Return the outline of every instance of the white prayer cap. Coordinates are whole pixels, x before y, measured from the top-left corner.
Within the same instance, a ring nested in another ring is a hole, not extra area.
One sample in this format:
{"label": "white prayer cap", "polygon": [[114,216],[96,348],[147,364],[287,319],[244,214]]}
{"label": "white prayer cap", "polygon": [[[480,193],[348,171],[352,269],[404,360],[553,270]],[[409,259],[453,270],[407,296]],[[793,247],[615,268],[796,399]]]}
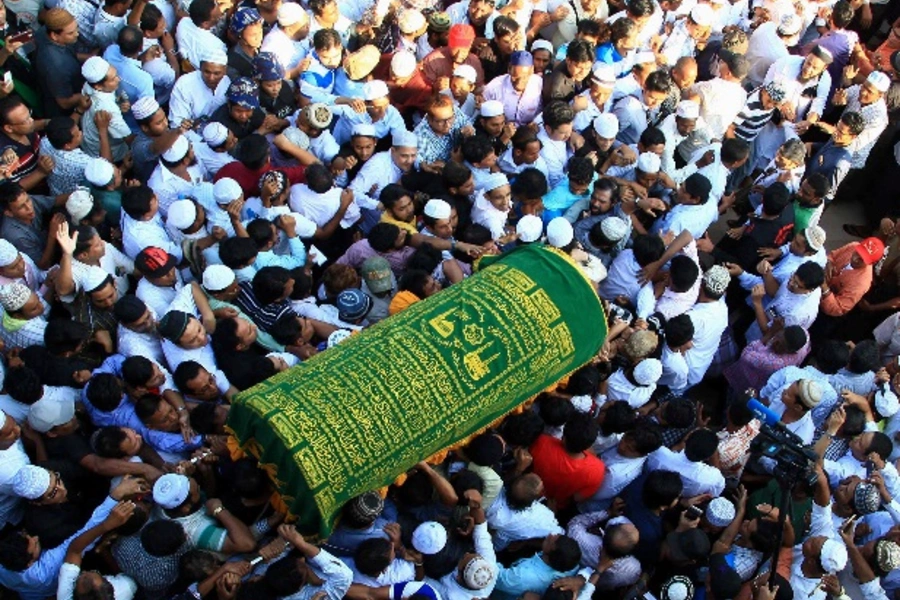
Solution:
{"label": "white prayer cap", "polygon": [[602,113],[595,118],[593,122],[594,129],[601,138],[612,139],[617,136],[619,129],[619,124],[617,116],[612,113]]}
{"label": "white prayer cap", "polygon": [[0,268],[7,267],[13,264],[18,259],[19,253],[17,249],[8,241],[4,239],[0,239]]}
{"label": "white prayer cap", "polygon": [[571,243],[574,237],[574,231],[572,225],[563,217],[556,217],[549,222],[547,226],[547,242],[552,246],[558,248],[562,248]]}
{"label": "white prayer cap", "polygon": [[136,102],[132,104],[131,109],[132,115],[139,121],[152,116],[161,108],[153,96],[146,96],[138,99]]}
{"label": "white prayer cap", "polygon": [[494,576],[494,569],[486,559],[479,555],[471,559],[466,565],[463,571],[463,582],[468,589],[475,590],[480,590],[486,588],[490,583]]}
{"label": "white prayer cap", "polygon": [[389,95],[389,91],[385,82],[380,80],[372,80],[365,83],[363,87],[363,96],[365,101],[371,101],[385,97]]}
{"label": "white prayer cap", "polygon": [[424,215],[437,220],[445,220],[450,218],[452,210],[450,204],[443,200],[439,199],[431,199],[426,204],[424,208]]}
{"label": "white prayer cap", "polygon": [[281,4],[277,12],[277,18],[279,25],[286,27],[300,22],[304,22],[308,21],[308,16],[305,10],[297,3],[288,1]]}
{"label": "white prayer cap", "polygon": [[890,77],[885,73],[878,71],[874,71],[868,76],[866,81],[872,85],[877,90],[882,93],[887,92],[890,87],[891,83]]}
{"label": "white prayer cap", "polygon": [[220,48],[216,47],[209,48],[200,56],[200,61],[212,64],[223,65],[228,65],[228,60],[226,52]]}
{"label": "white prayer cap", "polygon": [[415,549],[422,554],[431,555],[437,554],[446,546],[447,540],[447,533],[445,527],[436,521],[426,521],[419,525],[414,531],[412,535],[412,544]]}
{"label": "white prayer cap", "polygon": [[690,12],[690,17],[693,22],[700,26],[706,27],[711,26],[714,18],[714,13],[711,7],[707,4],[697,4]]}
{"label": "white prayer cap", "polygon": [[87,270],[84,276],[83,283],[83,288],[85,292],[90,293],[96,291],[104,285],[110,277],[110,275],[107,271],[100,267],[92,264]]}
{"label": "white prayer cap", "polygon": [[391,72],[398,77],[402,78],[411,76],[415,71],[417,67],[416,56],[411,52],[405,51],[401,51],[394,54],[390,64]]}
{"label": "white prayer cap", "polygon": [[612,66],[606,63],[596,62],[592,69],[591,81],[601,86],[611,88],[615,86],[616,80],[615,72]]}
{"label": "white prayer cap", "polygon": [[418,32],[424,28],[426,24],[426,19],[420,11],[413,9],[403,10],[397,21],[400,32],[403,33],[410,34]]}
{"label": "white prayer cap", "polygon": [[190,479],[184,475],[172,473],[168,473],[160,477],[153,486],[153,499],[157,504],[166,509],[175,509],[186,501],[190,493]]}
{"label": "white prayer cap", "polygon": [[98,56],[93,56],[82,64],[81,73],[85,80],[90,84],[95,84],[103,80],[107,75],[109,71],[110,65],[106,60]]}
{"label": "white prayer cap", "polygon": [[808,244],[811,249],[817,251],[823,248],[826,240],[826,233],[824,229],[817,225],[810,225],[804,232]]}
{"label": "white prayer cap", "polygon": [[643,152],[638,158],[636,168],[644,173],[658,173],[661,166],[661,160],[658,154],[651,152]]}
{"label": "white prayer cap", "polygon": [[642,386],[647,386],[655,384],[662,375],[662,364],[658,359],[652,358],[645,358],[634,367],[633,375],[636,383]]}
{"label": "white prayer cap", "polygon": [[217,147],[223,144],[227,140],[228,134],[228,130],[226,126],[219,122],[210,122],[202,129],[202,135],[205,142],[211,147]]}
{"label": "white prayer cap", "polygon": [[492,100],[482,102],[480,109],[480,114],[482,117],[489,118],[499,116],[504,114],[504,109],[503,105],[500,101]]}
{"label": "white prayer cap", "polygon": [[214,197],[217,204],[226,205],[242,196],[243,191],[239,183],[235,180],[229,177],[225,177],[218,180],[214,185]]}
{"label": "white prayer cap", "polygon": [[519,219],[516,225],[516,232],[519,240],[526,243],[535,242],[539,240],[543,231],[543,224],[541,218],[534,215],[525,215]]}
{"label": "white prayer cap", "polygon": [[105,187],[111,183],[114,177],[114,167],[110,162],[103,158],[99,157],[95,157],[90,159],[85,167],[84,175],[88,182],[97,187]]}
{"label": "white prayer cap", "polygon": [[628,231],[628,225],[622,218],[615,216],[611,216],[604,219],[601,223],[601,231],[605,238],[611,242],[618,242],[624,238]]}
{"label": "white prayer cap", "polygon": [[202,283],[203,288],[210,292],[219,292],[225,290],[234,282],[236,277],[232,269],[224,265],[214,264],[206,267],[203,272]]}
{"label": "white prayer cap", "polygon": [[326,343],[328,348],[334,347],[352,335],[352,331],[345,329],[338,329],[331,333],[328,337]]}
{"label": "white prayer cap", "polygon": [[174,163],[183,159],[188,153],[190,148],[190,144],[187,138],[183,135],[179,135],[171,147],[162,154],[162,158],[167,162]]}
{"label": "white prayer cap", "polygon": [[176,229],[183,230],[192,226],[196,219],[197,211],[194,201],[189,199],[181,199],[172,203],[169,208],[167,218],[167,223]]}
{"label": "white prayer cap", "polygon": [[65,204],[66,210],[69,214],[74,222],[77,223],[88,216],[94,207],[94,199],[87,189],[83,188],[76,188],[69,196]]}
{"label": "white prayer cap", "polygon": [[896,414],[900,408],[900,402],[895,394],[875,394],[875,408],[879,415],[884,418],[889,418]]}
{"label": "white prayer cap", "polygon": [[41,433],[46,433],[55,427],[67,424],[72,420],[75,414],[75,410],[74,401],[70,400],[42,399],[31,405],[27,419],[33,429]]}
{"label": "white prayer cap", "polygon": [[843,542],[830,539],[826,539],[822,546],[819,558],[820,565],[826,573],[834,574],[843,570],[847,564],[848,558],[848,553],[846,547]]}
{"label": "white prayer cap", "polygon": [[699,105],[694,100],[683,100],[678,103],[676,110],[676,116],[680,118],[691,120],[698,119],[700,114]]}
{"label": "white prayer cap", "polygon": [[374,125],[366,123],[360,123],[355,125],[354,126],[351,133],[351,137],[355,137],[359,136],[377,138],[377,133],[375,129]]}
{"label": "white prayer cap", "polygon": [[782,36],[786,36],[790,37],[799,33],[802,27],[803,23],[799,16],[793,13],[787,13],[781,17],[781,19],[777,29],[777,33]]}
{"label": "white prayer cap", "polygon": [[477,79],[477,75],[475,70],[472,66],[467,64],[456,66],[453,72],[453,76],[462,78],[468,81],[474,85]]}
{"label": "white prayer cap", "polygon": [[12,485],[14,495],[23,498],[30,500],[37,500],[47,492],[50,486],[51,480],[51,476],[49,471],[42,467],[31,465],[26,465],[19,468],[16,472],[13,478]]}
{"label": "white prayer cap", "polygon": [[492,173],[485,178],[482,188],[486,193],[505,185],[509,185],[509,182],[505,174],[501,173]]}
{"label": "white prayer cap", "polygon": [[532,53],[538,50],[545,50],[550,52],[552,58],[554,51],[553,46],[550,41],[541,39],[533,41],[531,48]]}
{"label": "white prayer cap", "polygon": [[416,148],[418,144],[417,136],[413,133],[405,130],[401,130],[394,133],[392,137],[392,147],[405,147]]}
{"label": "white prayer cap", "polygon": [[736,512],[734,504],[726,498],[718,497],[712,500],[707,507],[705,515],[709,523],[715,527],[727,527],[735,517]]}
{"label": "white prayer cap", "polygon": [[31,297],[32,290],[22,283],[17,282],[0,286],[0,306],[7,312],[14,312],[18,311],[27,304]]}

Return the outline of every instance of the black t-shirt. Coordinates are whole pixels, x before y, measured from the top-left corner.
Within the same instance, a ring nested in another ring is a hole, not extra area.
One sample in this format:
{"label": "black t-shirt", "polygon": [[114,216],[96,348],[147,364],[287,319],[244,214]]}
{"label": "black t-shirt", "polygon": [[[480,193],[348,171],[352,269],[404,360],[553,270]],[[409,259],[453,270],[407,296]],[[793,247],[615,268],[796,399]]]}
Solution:
{"label": "black t-shirt", "polygon": [[281,119],[285,119],[293,113],[297,108],[291,88],[287,84],[283,84],[277,98],[272,98],[261,92],[260,93],[260,104],[263,111],[267,114],[272,114]]}
{"label": "black t-shirt", "polygon": [[265,113],[259,108],[254,109],[251,118],[245,123],[240,123],[232,118],[228,102],[217,109],[211,117],[211,121],[219,122],[226,126],[240,140],[257,131],[262,124],[265,118]]}
{"label": "black t-shirt", "polygon": [[554,100],[562,100],[566,102],[570,101],[579,93],[585,89],[585,82],[576,82],[570,75],[565,61],[561,61],[544,79],[543,98],[543,102],[545,106],[550,102]]}

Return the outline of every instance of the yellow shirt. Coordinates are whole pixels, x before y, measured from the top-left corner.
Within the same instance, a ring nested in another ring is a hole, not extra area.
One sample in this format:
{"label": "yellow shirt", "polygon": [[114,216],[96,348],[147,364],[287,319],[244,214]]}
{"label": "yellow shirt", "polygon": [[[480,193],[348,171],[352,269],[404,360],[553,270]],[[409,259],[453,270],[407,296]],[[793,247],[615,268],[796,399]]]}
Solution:
{"label": "yellow shirt", "polygon": [[381,217],[380,222],[393,224],[396,225],[402,229],[404,229],[410,234],[414,234],[419,233],[414,222],[406,222],[397,220],[391,217],[388,212],[384,212]]}

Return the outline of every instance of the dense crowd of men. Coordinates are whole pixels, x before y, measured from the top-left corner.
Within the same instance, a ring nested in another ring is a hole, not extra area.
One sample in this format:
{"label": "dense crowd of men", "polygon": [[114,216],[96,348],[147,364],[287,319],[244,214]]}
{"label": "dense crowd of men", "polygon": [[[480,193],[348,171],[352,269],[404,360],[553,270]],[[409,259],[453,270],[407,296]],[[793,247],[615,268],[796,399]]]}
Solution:
{"label": "dense crowd of men", "polygon": [[[6,0],[0,15],[0,350],[0,583],[9,597],[93,600],[425,599],[894,600],[900,597],[900,129],[900,3],[885,0],[272,0]],[[327,539],[304,538],[293,525],[268,471],[230,444],[226,424],[233,396],[472,276],[480,258],[542,243],[567,256],[594,286],[608,316],[608,335],[597,358],[436,465],[420,462],[400,484],[354,497]],[[752,443],[777,431],[810,456],[801,477],[785,478],[783,457]],[[842,224],[851,244],[832,244],[821,219],[832,203],[855,203],[866,222]]]}

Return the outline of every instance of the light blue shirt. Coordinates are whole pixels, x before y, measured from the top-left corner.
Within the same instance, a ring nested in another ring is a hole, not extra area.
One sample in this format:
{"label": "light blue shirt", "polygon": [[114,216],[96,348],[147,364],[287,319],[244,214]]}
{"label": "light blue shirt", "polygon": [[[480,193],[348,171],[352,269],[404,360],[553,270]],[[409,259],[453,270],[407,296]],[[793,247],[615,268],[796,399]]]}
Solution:
{"label": "light blue shirt", "polygon": [[353,128],[358,124],[369,124],[374,126],[376,137],[380,139],[397,132],[407,130],[402,117],[399,112],[394,106],[390,105],[380,121],[374,122],[367,112],[357,113],[345,105],[331,107],[333,111],[342,115],[335,126],[333,135],[338,144],[343,144],[350,141]]}
{"label": "light blue shirt", "polygon": [[307,252],[302,240],[298,237],[288,238],[288,243],[290,250],[290,255],[280,255],[270,250],[258,253],[255,265],[258,269],[269,266],[276,266],[283,267],[289,270],[304,266],[306,262]]}
{"label": "light blue shirt", "polygon": [[508,568],[500,566],[500,570],[495,588],[495,592],[491,597],[500,600],[514,600],[529,592],[541,594],[546,590],[553,581],[559,578],[575,575],[578,571],[577,567],[569,571],[561,572],[555,570],[543,561],[541,552],[532,557],[518,561]]}
{"label": "light blue shirt", "polygon": [[[143,69],[140,62],[136,59],[123,56],[118,45],[111,45],[105,51],[103,57],[111,66],[115,67],[121,80],[119,89],[127,94],[129,102],[133,104],[140,98],[148,96],[155,97],[155,91],[153,77]],[[129,111],[123,115],[127,123],[133,132],[138,132],[138,125],[131,112]]]}

